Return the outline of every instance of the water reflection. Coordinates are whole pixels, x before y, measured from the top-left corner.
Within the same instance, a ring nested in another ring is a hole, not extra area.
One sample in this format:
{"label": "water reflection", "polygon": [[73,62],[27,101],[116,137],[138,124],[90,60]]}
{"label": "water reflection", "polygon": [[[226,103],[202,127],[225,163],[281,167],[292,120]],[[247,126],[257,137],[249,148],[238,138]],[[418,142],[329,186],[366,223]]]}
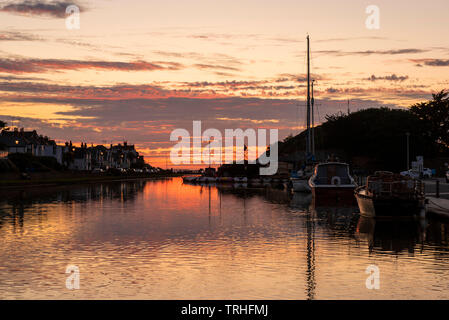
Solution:
{"label": "water reflection", "polygon": [[21,230],[24,226],[24,218],[25,212],[31,211],[38,216],[45,215],[46,211],[43,205],[48,204],[63,203],[65,204],[95,201],[101,202],[106,199],[113,200],[117,200],[121,202],[134,201],[136,196],[144,189],[146,182],[145,180],[122,183],[112,183],[81,185],[77,186],[30,188],[23,190],[0,190],[0,201],[0,229],[6,223],[10,223]]}
{"label": "water reflection", "polygon": [[315,297],[316,280],[315,279],[315,220],[313,215],[313,211],[308,213],[306,219],[307,243],[307,288],[306,293],[307,291],[307,298],[312,301]]}
{"label": "water reflection", "polygon": [[[185,185],[180,178],[164,181],[138,181],[77,186],[56,187],[3,192],[0,202],[0,240],[4,244],[0,250],[0,298],[74,298],[215,299],[320,299],[361,298],[443,298],[449,291],[446,285],[449,276],[449,223],[436,220],[378,221],[358,216],[357,207],[321,207],[314,204],[310,194],[292,193],[281,187],[248,188],[240,185]],[[65,267],[69,263],[78,264],[83,272],[84,289],[74,293],[64,289]],[[365,289],[365,268],[371,264],[379,265],[382,272],[382,290],[374,292]],[[411,294],[408,287],[415,284],[420,286]]]}

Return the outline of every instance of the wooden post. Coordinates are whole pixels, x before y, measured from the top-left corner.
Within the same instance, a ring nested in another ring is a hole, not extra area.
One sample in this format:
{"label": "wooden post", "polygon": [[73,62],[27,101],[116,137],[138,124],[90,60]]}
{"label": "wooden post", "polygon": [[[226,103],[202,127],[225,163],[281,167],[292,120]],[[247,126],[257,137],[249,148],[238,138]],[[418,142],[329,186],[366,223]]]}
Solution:
{"label": "wooden post", "polygon": [[438,180],[436,180],[436,198],[440,198],[440,181]]}

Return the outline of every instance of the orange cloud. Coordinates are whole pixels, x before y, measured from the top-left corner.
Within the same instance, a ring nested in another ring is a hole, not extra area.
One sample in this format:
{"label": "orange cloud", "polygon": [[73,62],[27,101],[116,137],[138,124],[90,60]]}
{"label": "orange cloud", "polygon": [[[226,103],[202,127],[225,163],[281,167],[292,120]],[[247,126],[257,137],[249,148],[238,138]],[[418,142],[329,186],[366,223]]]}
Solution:
{"label": "orange cloud", "polygon": [[180,63],[172,62],[164,62],[160,61],[156,62],[138,61],[127,62],[113,61],[101,61],[97,60],[91,61],[74,60],[52,59],[29,59],[22,58],[18,59],[0,59],[0,72],[11,73],[30,73],[69,70],[96,69],[110,71],[144,71],[167,70],[178,70],[184,67]]}

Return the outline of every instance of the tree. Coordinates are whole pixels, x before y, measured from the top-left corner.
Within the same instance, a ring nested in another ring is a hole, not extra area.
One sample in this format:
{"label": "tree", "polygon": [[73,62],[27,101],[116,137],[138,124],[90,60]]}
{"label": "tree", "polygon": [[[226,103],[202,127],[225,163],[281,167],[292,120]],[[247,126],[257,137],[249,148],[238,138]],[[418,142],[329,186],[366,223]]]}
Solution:
{"label": "tree", "polygon": [[[408,110],[381,108],[371,108],[347,114],[341,113],[326,116],[326,121],[315,129],[315,142],[318,154],[323,160],[326,154],[335,153],[341,160],[351,162],[355,159],[369,160],[369,166],[374,170],[402,171],[406,166],[406,157],[407,153],[406,134],[410,133],[410,158],[420,155],[430,158],[434,158],[440,154],[438,144],[427,133],[426,123],[422,121],[414,114]],[[306,131],[280,144],[279,155],[292,155],[296,150],[305,151]]]}
{"label": "tree", "polygon": [[282,142],[285,143],[287,143],[295,137],[292,136],[294,135],[290,133]]}
{"label": "tree", "polygon": [[433,94],[433,100],[413,105],[410,110],[414,114],[422,121],[426,128],[427,132],[431,138],[445,149],[449,148],[449,92],[442,91],[436,94]]}
{"label": "tree", "polygon": [[0,129],[5,128],[7,123],[5,122],[0,120]]}

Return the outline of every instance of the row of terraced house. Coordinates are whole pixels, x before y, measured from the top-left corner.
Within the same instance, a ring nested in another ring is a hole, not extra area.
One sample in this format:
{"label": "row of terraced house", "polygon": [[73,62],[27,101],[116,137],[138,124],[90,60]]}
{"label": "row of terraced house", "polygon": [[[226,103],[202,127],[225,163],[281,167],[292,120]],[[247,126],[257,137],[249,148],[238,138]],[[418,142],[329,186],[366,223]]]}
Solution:
{"label": "row of terraced house", "polygon": [[0,135],[0,158],[7,158],[9,154],[17,153],[28,154],[39,157],[53,157],[61,165],[71,170],[75,170],[90,171],[96,168],[100,168],[106,170],[111,168],[118,169],[128,169],[134,167],[142,167],[144,164],[144,157],[137,152],[134,145],[128,145],[126,141],[122,144],[112,145],[108,148],[102,145],[90,146],[88,147],[86,143],[81,143],[80,147],[75,146],[70,142],[66,142],[65,145],[59,145],[53,140],[45,136],[39,135],[36,130],[30,131],[15,128],[13,131],[7,130],[3,130]]}

